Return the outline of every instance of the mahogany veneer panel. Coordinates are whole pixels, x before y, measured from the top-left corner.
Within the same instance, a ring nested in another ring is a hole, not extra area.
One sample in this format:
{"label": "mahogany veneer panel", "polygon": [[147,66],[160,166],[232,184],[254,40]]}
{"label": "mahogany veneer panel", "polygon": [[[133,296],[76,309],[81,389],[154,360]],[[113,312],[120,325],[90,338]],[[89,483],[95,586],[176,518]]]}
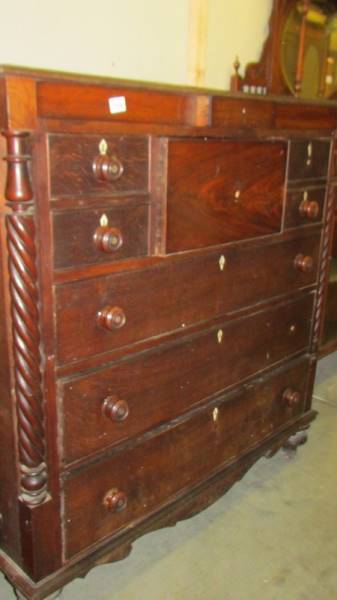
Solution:
{"label": "mahogany veneer panel", "polygon": [[167,239],[166,246],[168,253],[219,244],[226,242],[270,234],[281,230],[282,209],[286,159],[286,145],[281,143],[251,142],[245,141],[193,140],[183,141],[169,141],[168,150],[167,230]]}
{"label": "mahogany veneer panel", "polygon": [[[275,243],[261,247],[227,247],[215,252],[173,262],[166,260],[161,264],[145,269],[56,286],[55,295],[57,315],[57,337],[58,359],[60,363],[71,361],[175,330],[183,330],[190,325],[210,319],[240,308],[311,285],[316,281],[319,244],[319,237],[317,233],[312,236],[280,243]],[[98,312],[107,306],[118,307],[125,313],[125,322],[123,326],[112,331],[99,326],[97,319]],[[311,272],[304,273],[295,269],[294,262],[298,254],[312,256],[314,263]],[[223,255],[226,264],[222,272],[219,261]]]}

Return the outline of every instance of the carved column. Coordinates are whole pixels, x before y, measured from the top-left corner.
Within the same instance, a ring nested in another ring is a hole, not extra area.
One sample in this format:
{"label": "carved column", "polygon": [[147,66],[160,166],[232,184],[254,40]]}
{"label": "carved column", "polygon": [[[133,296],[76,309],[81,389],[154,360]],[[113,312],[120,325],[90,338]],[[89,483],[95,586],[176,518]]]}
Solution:
{"label": "carved column", "polygon": [[5,195],[12,213],[6,218],[9,262],[9,270],[13,341],[18,439],[18,449],[20,465],[20,499],[28,505],[34,506],[43,502],[47,496],[47,477],[45,435],[45,422],[41,381],[41,366],[39,320],[39,296],[37,280],[35,233],[33,194],[30,182],[28,167],[29,156],[23,152],[24,146],[29,136],[26,132],[7,131],[3,133],[7,141],[7,155],[5,159],[8,165]]}
{"label": "carved column", "polygon": [[335,188],[329,185],[326,211],[324,228],[322,234],[322,241],[319,276],[314,321],[312,350],[316,353],[319,349],[319,344],[321,340],[324,323],[323,319],[326,296],[326,291],[329,273],[331,248],[333,229],[333,219],[335,199]]}

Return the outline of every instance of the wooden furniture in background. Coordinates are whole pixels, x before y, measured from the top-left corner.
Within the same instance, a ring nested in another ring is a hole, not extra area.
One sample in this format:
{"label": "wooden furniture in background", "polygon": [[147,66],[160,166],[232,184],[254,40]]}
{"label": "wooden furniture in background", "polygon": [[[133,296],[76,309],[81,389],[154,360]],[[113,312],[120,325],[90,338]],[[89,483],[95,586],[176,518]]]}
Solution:
{"label": "wooden furniture in background", "polygon": [[337,122],[337,107],[331,105],[149,86],[111,80],[2,68],[0,81],[2,166],[1,171],[0,449],[6,459],[0,462],[1,568],[23,598],[41,600],[75,577],[84,575],[92,566],[126,557],[137,536],[195,514],[227,491],[260,456],[272,454],[293,435],[306,429],[315,416],[311,403],[328,261],[327,232],[335,198],[336,164],[330,160],[330,149]]}

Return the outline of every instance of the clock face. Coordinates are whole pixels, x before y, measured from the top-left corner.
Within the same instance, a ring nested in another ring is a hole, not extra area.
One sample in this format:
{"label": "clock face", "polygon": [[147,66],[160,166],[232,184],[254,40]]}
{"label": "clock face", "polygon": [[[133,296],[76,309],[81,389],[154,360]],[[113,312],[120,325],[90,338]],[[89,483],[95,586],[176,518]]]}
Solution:
{"label": "clock face", "polygon": [[314,1],[302,0],[294,4],[286,18],[281,41],[281,66],[284,78],[290,90],[301,97],[308,98],[322,97],[328,98],[337,93],[337,6],[334,2],[326,1]]}

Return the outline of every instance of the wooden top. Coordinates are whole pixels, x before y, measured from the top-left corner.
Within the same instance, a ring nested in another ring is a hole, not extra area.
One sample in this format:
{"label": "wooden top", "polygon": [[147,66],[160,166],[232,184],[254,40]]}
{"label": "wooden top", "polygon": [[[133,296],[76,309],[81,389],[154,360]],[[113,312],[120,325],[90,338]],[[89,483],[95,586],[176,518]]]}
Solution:
{"label": "wooden top", "polygon": [[[269,132],[272,136],[275,130],[294,131],[309,136],[311,130],[316,135],[331,135],[337,128],[337,103],[329,101],[309,101],[290,97],[264,96],[225,92],[217,90],[158,84],[51,71],[37,70],[5,65],[0,68],[0,129],[22,130],[35,130],[38,123],[47,123],[46,127],[59,129],[72,122],[81,127],[99,129],[102,125],[117,129],[122,125],[125,133],[132,124],[132,132],[159,133],[163,135],[212,135],[224,135],[226,131],[246,134],[248,129],[254,135]],[[113,105],[119,98],[122,102],[122,107]]]}
{"label": "wooden top", "polygon": [[249,94],[242,92],[234,92],[213,88],[189,86],[190,85],[179,85],[140,80],[134,80],[80,73],[33,68],[16,65],[9,65],[5,64],[0,66],[0,77],[9,77],[13,76],[21,78],[30,78],[39,81],[55,81],[69,83],[117,87],[121,86],[132,89],[161,91],[167,93],[192,94],[219,96],[236,99],[247,99],[262,102],[270,101],[285,104],[291,104],[296,105],[303,104],[317,106],[326,106],[337,111],[337,100],[298,98],[291,96],[269,94],[265,96],[256,94]]}

